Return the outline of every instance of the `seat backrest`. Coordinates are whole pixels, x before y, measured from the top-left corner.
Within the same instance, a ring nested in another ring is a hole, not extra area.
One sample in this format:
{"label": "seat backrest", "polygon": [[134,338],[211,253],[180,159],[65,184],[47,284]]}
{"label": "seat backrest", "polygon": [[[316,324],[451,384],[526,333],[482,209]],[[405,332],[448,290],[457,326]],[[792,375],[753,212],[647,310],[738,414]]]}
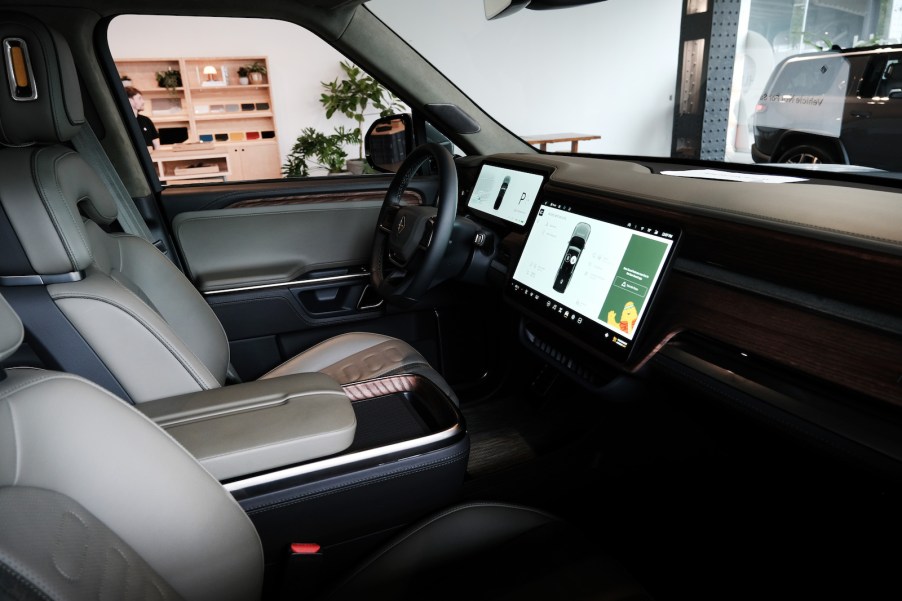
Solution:
{"label": "seat backrest", "polygon": [[[21,305],[46,298],[48,307],[61,314],[84,344],[96,354],[97,370],[109,375],[119,388],[107,387],[135,403],[224,385],[229,367],[228,339],[216,315],[183,273],[156,248],[141,237],[115,232],[117,204],[95,169],[67,143],[86,125],[73,58],[64,38],[35,19],[15,13],[0,13],[0,34],[5,44],[4,70],[21,69],[12,79],[20,76],[26,85],[4,86],[0,93],[0,158],[0,243],[0,281],[11,304],[24,316],[30,338],[50,316],[37,314],[32,321]],[[59,340],[36,340],[39,349],[72,353]],[[78,369],[70,369],[61,363],[47,361],[47,365],[95,378]],[[42,295],[19,289],[40,286]],[[48,336],[61,336],[64,329],[57,329]],[[19,48],[12,57],[9,48]]]}
{"label": "seat backrest", "polygon": [[[241,507],[206,470],[161,428],[107,391],[77,376],[31,368],[0,369],[0,597],[22,599],[168,599],[251,600],[260,598],[263,573],[263,554],[257,531]],[[22,339],[22,324],[7,303],[0,296],[0,360],[12,353]],[[137,446],[141,453],[127,453]]]}

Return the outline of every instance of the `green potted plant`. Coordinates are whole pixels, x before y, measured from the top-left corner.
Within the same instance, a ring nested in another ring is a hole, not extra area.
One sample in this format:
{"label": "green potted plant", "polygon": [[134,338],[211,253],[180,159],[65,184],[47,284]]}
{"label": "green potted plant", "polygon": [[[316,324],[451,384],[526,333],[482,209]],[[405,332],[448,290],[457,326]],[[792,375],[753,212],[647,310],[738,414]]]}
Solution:
{"label": "green potted plant", "polygon": [[[370,106],[382,116],[387,116],[403,109],[398,98],[359,68],[345,61],[341,61],[340,66],[344,74],[344,78],[337,78],[330,82],[320,82],[325,90],[321,95],[320,101],[326,111],[326,115],[329,119],[337,112],[357,122],[355,130],[359,146],[358,158],[349,162],[349,170],[356,173],[363,172],[363,154],[362,124]],[[352,161],[358,165],[351,165]]]}
{"label": "green potted plant", "polygon": [[176,89],[177,88],[182,86],[182,80],[180,70],[172,68],[154,73],[159,87],[166,88],[170,93],[174,94]]}
{"label": "green potted plant", "polygon": [[255,61],[254,62],[243,67],[246,71],[247,76],[251,84],[261,84],[263,81],[263,76],[267,74],[267,68],[261,61]]}
{"label": "green potted plant", "polygon": [[240,85],[249,85],[249,79],[248,74],[249,72],[246,66],[240,66],[237,70]]}
{"label": "green potted plant", "polygon": [[348,154],[342,147],[346,144],[354,144],[359,143],[359,136],[356,130],[347,130],[342,126],[334,128],[334,133],[327,135],[311,127],[305,128],[297,139],[285,162],[282,166],[282,174],[286,177],[302,177],[310,175],[310,166],[307,161],[313,161],[318,166],[325,168],[331,173],[341,173],[345,169]]}

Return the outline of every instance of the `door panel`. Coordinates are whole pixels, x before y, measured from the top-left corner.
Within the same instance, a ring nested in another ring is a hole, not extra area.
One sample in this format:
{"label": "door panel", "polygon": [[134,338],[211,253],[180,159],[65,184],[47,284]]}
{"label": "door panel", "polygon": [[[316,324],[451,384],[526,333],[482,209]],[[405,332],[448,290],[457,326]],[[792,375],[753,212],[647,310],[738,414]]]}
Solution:
{"label": "door panel", "polygon": [[[230,342],[233,365],[243,379],[256,378],[289,357],[330,336],[347,331],[369,331],[401,337],[428,357],[438,358],[439,338],[435,312],[426,307],[405,311],[386,306],[369,286],[369,266],[376,221],[391,176],[339,177],[164,188],[160,199],[186,272],[219,317]],[[417,204],[435,194],[435,182],[429,177],[410,184],[403,202]]]}
{"label": "door panel", "polygon": [[233,208],[185,212],[178,215],[173,222],[173,234],[182,252],[188,274],[202,292],[292,282],[303,278],[311,271],[368,265],[381,201],[376,200]]}

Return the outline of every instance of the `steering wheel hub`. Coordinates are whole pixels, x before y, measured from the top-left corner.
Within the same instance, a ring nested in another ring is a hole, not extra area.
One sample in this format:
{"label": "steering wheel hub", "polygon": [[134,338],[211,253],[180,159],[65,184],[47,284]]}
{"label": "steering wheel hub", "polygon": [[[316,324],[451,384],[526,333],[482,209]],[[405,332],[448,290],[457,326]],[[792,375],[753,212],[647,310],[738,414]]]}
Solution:
{"label": "steering wheel hub", "polygon": [[435,208],[413,206],[411,207],[402,207],[395,216],[389,236],[389,258],[396,264],[402,267],[406,265],[419,248],[428,248],[430,240],[427,235],[429,222],[436,214]]}

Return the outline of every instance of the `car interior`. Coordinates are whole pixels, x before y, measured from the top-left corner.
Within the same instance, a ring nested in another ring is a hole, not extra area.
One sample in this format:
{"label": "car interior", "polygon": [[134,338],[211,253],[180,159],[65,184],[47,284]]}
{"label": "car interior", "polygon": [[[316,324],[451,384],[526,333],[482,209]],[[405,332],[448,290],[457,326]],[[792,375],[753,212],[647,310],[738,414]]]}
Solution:
{"label": "car interior", "polygon": [[[902,472],[902,328],[898,285],[902,259],[902,209],[898,178],[756,164],[725,166],[697,159],[545,151],[509,131],[368,9],[366,0],[154,1],[65,0],[34,4],[0,1],[4,80],[0,103],[0,597],[12,599],[715,599],[895,597]],[[369,173],[163,185],[135,122],[105,37],[111,21],[123,13],[279,19],[302,26],[366,69],[411,109],[377,118],[363,137]],[[592,2],[486,2],[486,19],[508,17],[523,7],[553,13]]]}

